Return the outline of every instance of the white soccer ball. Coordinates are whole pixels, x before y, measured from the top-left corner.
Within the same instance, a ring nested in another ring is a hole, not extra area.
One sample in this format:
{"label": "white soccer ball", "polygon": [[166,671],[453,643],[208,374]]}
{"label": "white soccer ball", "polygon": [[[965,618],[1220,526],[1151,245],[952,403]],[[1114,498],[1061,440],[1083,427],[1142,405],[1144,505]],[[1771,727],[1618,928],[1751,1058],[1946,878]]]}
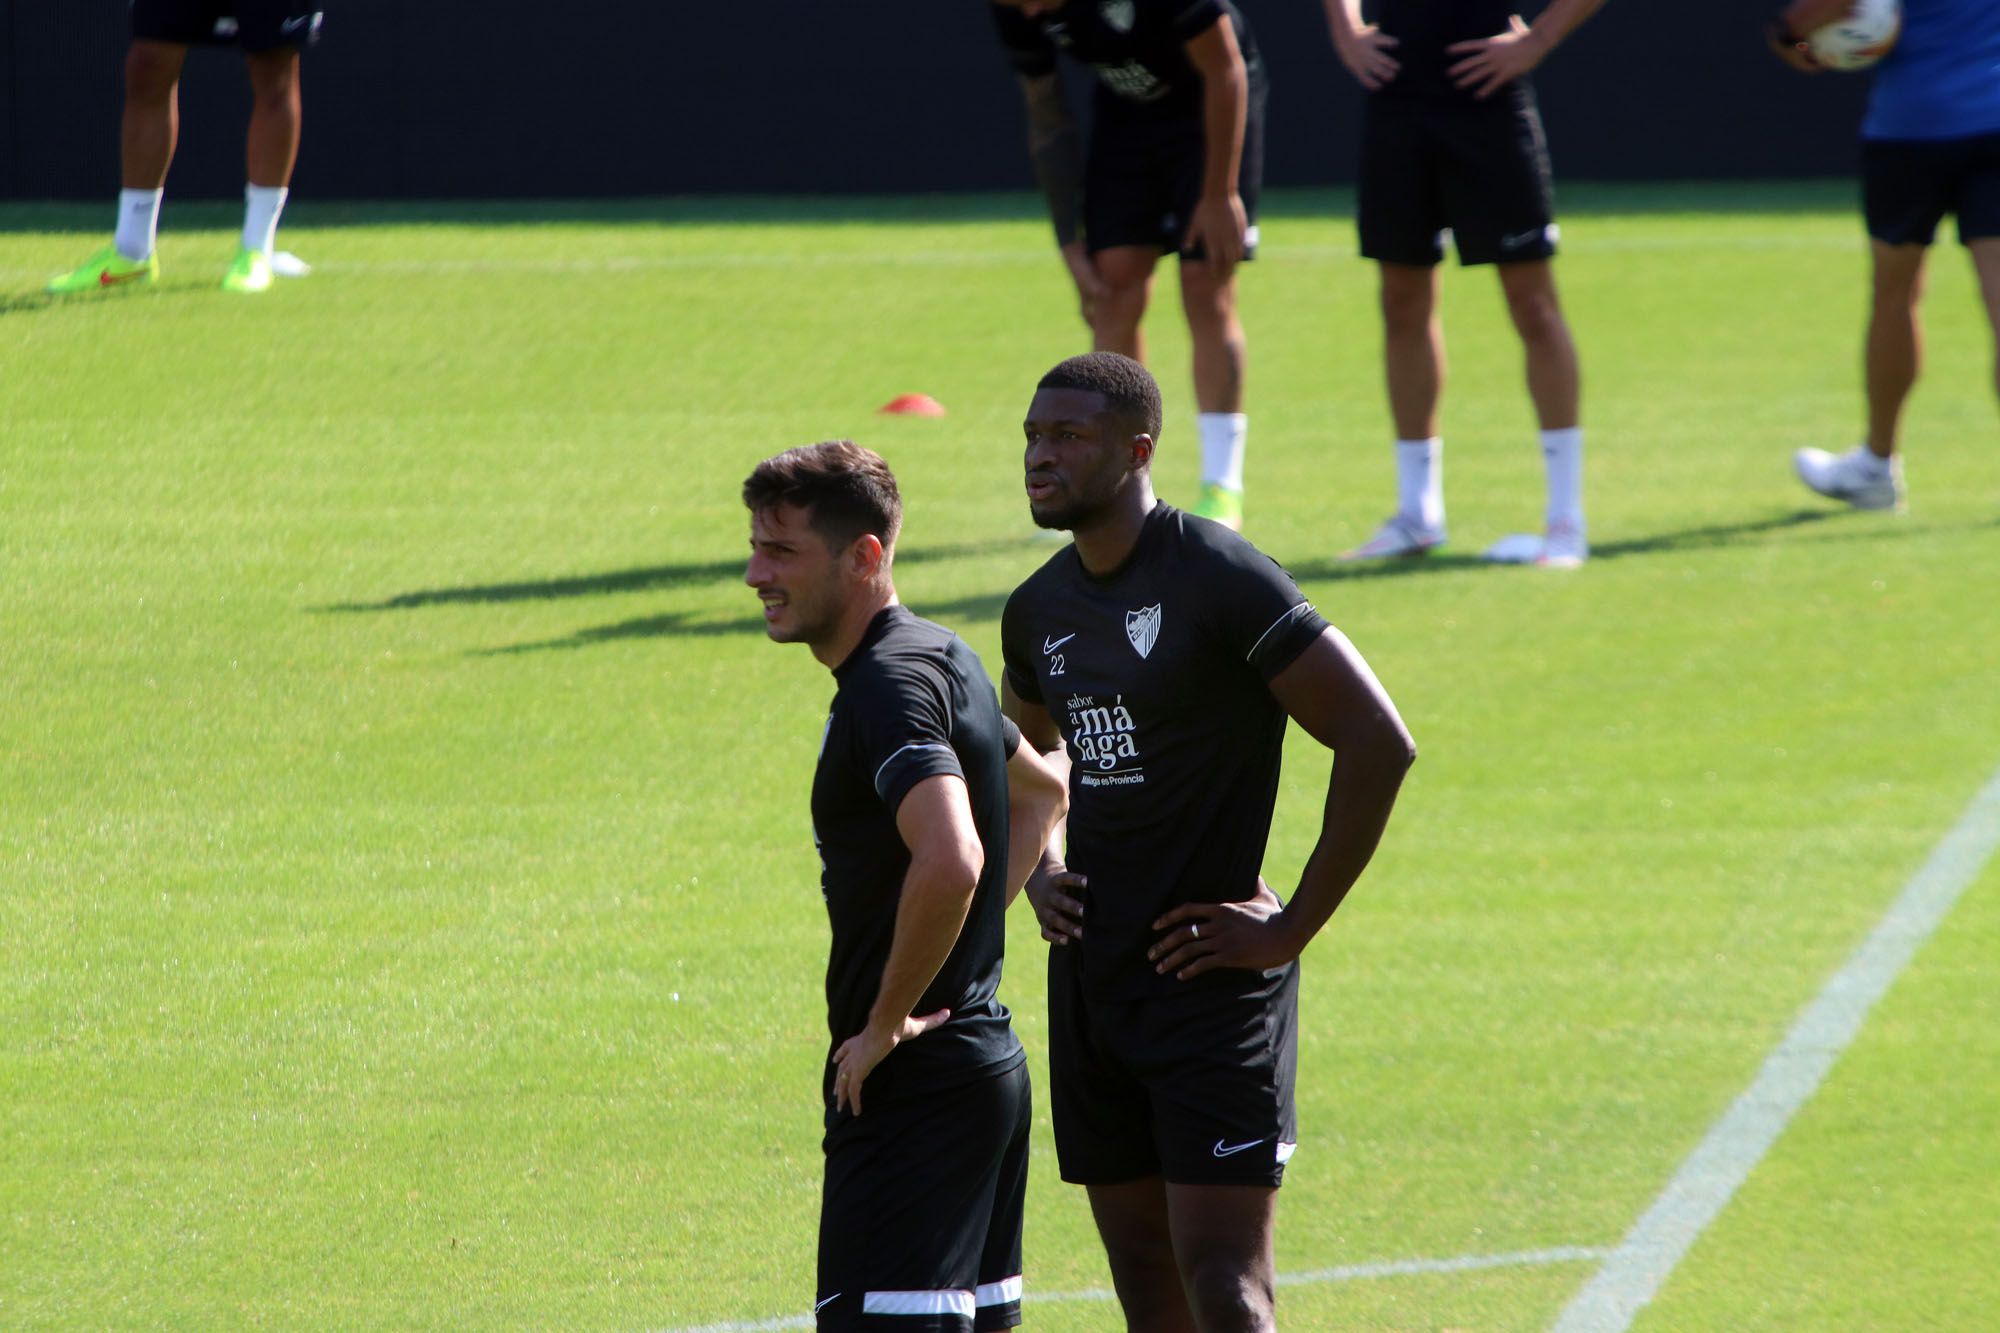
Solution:
{"label": "white soccer ball", "polygon": [[1900,33],[1902,17],[1901,0],[1855,0],[1847,17],[1819,28],[1804,39],[1812,57],[1825,68],[1838,71],[1854,71],[1872,66],[1885,56],[1894,45]]}

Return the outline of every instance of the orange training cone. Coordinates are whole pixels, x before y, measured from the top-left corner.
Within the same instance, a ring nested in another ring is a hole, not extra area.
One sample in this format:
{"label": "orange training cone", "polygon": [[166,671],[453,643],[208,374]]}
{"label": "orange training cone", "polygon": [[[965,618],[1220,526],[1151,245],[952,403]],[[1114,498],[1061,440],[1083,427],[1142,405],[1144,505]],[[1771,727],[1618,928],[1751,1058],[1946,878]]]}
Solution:
{"label": "orange training cone", "polygon": [[946,415],[946,409],[936,400],[928,395],[919,392],[900,395],[878,409],[878,414],[941,417]]}

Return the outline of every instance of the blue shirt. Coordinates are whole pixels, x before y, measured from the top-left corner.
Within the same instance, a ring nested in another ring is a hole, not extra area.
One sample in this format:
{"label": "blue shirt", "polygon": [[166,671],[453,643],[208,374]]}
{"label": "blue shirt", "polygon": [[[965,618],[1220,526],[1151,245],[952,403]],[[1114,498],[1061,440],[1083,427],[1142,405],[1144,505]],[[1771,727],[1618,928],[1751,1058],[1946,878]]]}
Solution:
{"label": "blue shirt", "polygon": [[1905,0],[1902,37],[1878,67],[1862,137],[1872,140],[1946,140],[2000,132],[2000,0]]}

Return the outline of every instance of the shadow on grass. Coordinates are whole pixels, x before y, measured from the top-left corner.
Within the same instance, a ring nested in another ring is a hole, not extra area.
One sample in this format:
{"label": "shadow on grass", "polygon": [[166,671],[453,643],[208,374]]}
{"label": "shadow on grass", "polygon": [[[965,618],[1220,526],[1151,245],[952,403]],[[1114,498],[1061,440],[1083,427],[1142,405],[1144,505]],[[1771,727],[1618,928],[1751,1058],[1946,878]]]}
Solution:
{"label": "shadow on grass", "polygon": [[[445,226],[490,227],[808,225],[816,223],[911,224],[1045,222],[1045,207],[1040,195],[1026,192],[943,192],[930,194],[697,196],[519,200],[304,201],[287,208],[286,225],[291,229]],[[1565,183],[1562,203],[1565,214],[1697,214],[1846,212],[1853,208],[1854,186],[1850,180],[1734,180]],[[49,232],[102,233],[106,219],[102,203],[11,202],[0,205],[0,234]],[[1350,187],[1267,189],[1259,208],[1268,217],[1352,217],[1354,194]],[[175,229],[231,231],[241,225],[241,201],[188,201],[175,205]]]}
{"label": "shadow on grass", "polygon": [[[562,226],[692,227],[762,225],[1036,222],[1046,219],[1046,207],[1039,195],[1012,191],[892,195],[643,196],[626,198],[344,201],[302,201],[286,208],[285,230],[439,226],[496,228]],[[0,233],[89,233],[105,233],[105,207],[98,203],[0,202]],[[184,200],[174,205],[173,231],[234,231],[242,225],[242,201]]]}
{"label": "shadow on grass", "polygon": [[214,265],[212,275],[163,279],[142,285],[128,285],[105,291],[89,291],[70,293],[51,293],[40,287],[31,291],[0,292],[0,317],[51,310],[62,310],[84,315],[114,304],[142,308],[139,303],[194,298],[239,301],[247,298],[223,293],[219,287],[224,265]]}
{"label": "shadow on grass", "polygon": [[38,289],[32,292],[0,292],[0,317],[44,310],[65,299]]}
{"label": "shadow on grass", "polygon": [[[469,655],[481,657],[509,656],[545,651],[585,648],[609,643],[665,637],[721,637],[764,634],[763,616],[759,615],[724,621],[697,621],[686,612],[671,612],[587,629],[559,638],[475,651]],[[919,600],[907,603],[916,614],[952,626],[968,621],[983,621],[998,618],[1012,589],[1002,592],[979,594],[942,601]]]}
{"label": "shadow on grass", "polygon": [[[411,591],[373,602],[348,602],[313,608],[318,612],[347,613],[403,610],[435,605],[507,603],[666,590],[740,578],[745,571],[746,557],[718,561],[660,565],[558,579],[524,581]],[[1024,549],[1037,544],[1025,537],[906,549],[896,552],[897,566],[953,560]]]}
{"label": "shadow on grass", "polygon": [[[1748,544],[1758,538],[1849,516],[1850,510],[1828,508],[1798,511],[1735,523],[1706,525],[1592,544],[1591,563]],[[1285,564],[1296,579],[1334,582],[1507,568],[1472,554],[1432,554],[1421,557],[1348,564],[1332,558]],[[1814,541],[1880,541],[1936,533],[1936,528],[1911,528],[1892,519],[1856,515],[1856,526],[1824,531]],[[1978,526],[2000,526],[1999,519]]]}
{"label": "shadow on grass", "polygon": [[[500,603],[670,589],[739,578],[744,564],[732,560],[639,568],[598,575],[412,592],[373,603],[350,603],[316,609],[342,613],[397,610],[440,604]],[[1592,563],[1758,543],[1761,539],[1849,516],[1843,509],[1802,510],[1734,523],[1712,524],[1604,542],[1592,548]],[[580,630],[562,637],[473,651],[473,657],[507,656],[658,638],[709,638],[763,634],[765,624],[759,614],[715,621],[695,612],[669,611]],[[1348,564],[1329,558],[1285,564],[1300,581],[1337,582],[1504,568],[1470,554],[1435,554],[1419,559]],[[918,614],[949,624],[997,619],[1012,588],[940,601],[913,599],[909,604]],[[1828,526],[1811,543],[1831,541],[1887,541],[1939,531],[1868,516],[1855,516],[1852,526]],[[898,562],[919,563],[1041,547],[1045,544],[1024,538],[954,544],[901,552]],[[1998,518],[1974,527],[2000,527]]]}

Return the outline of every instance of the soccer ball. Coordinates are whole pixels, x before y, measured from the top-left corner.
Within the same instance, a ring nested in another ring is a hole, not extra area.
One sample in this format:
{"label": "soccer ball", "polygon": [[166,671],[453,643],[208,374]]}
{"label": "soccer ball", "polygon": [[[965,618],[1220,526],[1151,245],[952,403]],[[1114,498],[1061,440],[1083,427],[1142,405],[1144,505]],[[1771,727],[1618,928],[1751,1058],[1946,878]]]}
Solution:
{"label": "soccer ball", "polygon": [[1901,31],[1901,0],[1855,0],[1847,17],[1813,31],[1804,39],[1813,59],[1825,68],[1838,71],[1855,71],[1875,65],[1893,47]]}

